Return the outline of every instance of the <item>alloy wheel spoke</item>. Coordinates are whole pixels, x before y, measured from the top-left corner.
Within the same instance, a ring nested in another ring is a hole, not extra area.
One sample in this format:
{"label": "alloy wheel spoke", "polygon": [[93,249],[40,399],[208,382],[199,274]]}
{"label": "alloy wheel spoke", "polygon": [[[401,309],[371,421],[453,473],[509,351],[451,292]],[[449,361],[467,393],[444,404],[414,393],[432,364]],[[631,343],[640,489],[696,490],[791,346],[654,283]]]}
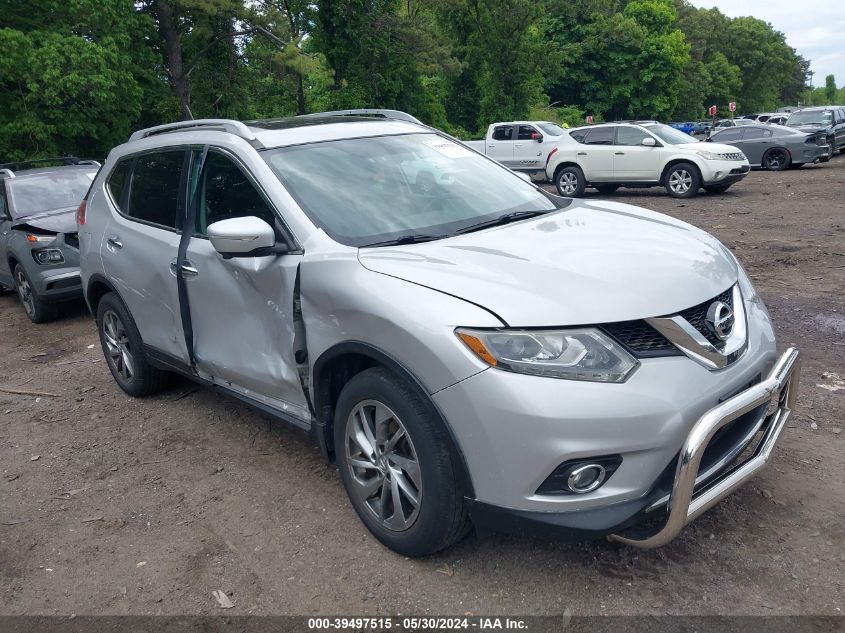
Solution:
{"label": "alloy wheel spoke", "polygon": [[372,470],[378,470],[378,466],[373,462],[367,459],[355,458],[349,458],[348,463],[352,466],[358,468]]}
{"label": "alloy wheel spoke", "polygon": [[389,461],[396,465],[398,468],[407,473],[418,490],[421,486],[419,464],[414,460],[398,454],[392,454],[388,456]]}
{"label": "alloy wheel spoke", "polygon": [[126,348],[122,348],[121,351],[122,362],[127,378],[131,378],[134,373],[134,368],[132,356]]}
{"label": "alloy wheel spoke", "polygon": [[417,507],[419,503],[418,500],[418,493],[406,478],[403,472],[398,469],[391,469],[391,480],[395,480],[400,491],[405,497],[411,503],[413,507]]}
{"label": "alloy wheel spoke", "polygon": [[393,507],[393,514],[388,520],[388,524],[396,530],[404,530],[408,525],[401,499],[401,495],[399,485],[396,478],[391,478],[390,485],[391,498]]}
{"label": "alloy wheel spoke", "polygon": [[392,452],[395,448],[397,444],[405,435],[404,429],[400,427],[390,438],[385,445],[384,450],[384,454],[388,454]]}
{"label": "alloy wheel spoke", "polygon": [[365,479],[355,478],[356,489],[361,500],[365,501],[371,498],[374,494],[378,492],[380,487],[384,484],[385,480],[384,476],[379,473],[379,474],[371,478]]}

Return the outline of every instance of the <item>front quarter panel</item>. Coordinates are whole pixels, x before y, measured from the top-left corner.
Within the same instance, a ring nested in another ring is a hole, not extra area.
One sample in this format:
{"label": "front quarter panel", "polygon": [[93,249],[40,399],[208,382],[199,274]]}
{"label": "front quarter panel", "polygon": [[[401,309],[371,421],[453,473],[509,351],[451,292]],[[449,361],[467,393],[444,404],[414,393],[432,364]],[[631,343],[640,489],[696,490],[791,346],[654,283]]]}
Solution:
{"label": "front quarter panel", "polygon": [[488,368],[454,336],[454,328],[460,326],[487,327],[502,327],[501,321],[484,309],[462,300],[419,285],[365,269],[358,261],[356,248],[325,255],[307,249],[300,270],[301,301],[311,372],[315,361],[338,344],[354,342],[367,344],[390,356],[417,378],[428,393],[434,393]]}

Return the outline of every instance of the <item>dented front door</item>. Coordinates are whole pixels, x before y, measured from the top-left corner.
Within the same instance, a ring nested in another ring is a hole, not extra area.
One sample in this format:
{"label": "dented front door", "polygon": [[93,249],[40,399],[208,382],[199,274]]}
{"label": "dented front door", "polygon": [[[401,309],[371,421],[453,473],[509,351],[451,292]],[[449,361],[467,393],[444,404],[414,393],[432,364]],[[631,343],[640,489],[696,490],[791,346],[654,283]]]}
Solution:
{"label": "dented front door", "polygon": [[310,417],[293,354],[294,329],[293,298],[298,266],[302,255],[292,254],[225,259],[215,250],[205,235],[208,224],[225,218],[252,215],[273,223],[275,212],[253,181],[233,156],[212,149],[208,154],[199,180],[196,192],[197,210],[196,231],[188,246],[184,271],[189,300],[196,368],[201,376],[288,414],[308,424]]}

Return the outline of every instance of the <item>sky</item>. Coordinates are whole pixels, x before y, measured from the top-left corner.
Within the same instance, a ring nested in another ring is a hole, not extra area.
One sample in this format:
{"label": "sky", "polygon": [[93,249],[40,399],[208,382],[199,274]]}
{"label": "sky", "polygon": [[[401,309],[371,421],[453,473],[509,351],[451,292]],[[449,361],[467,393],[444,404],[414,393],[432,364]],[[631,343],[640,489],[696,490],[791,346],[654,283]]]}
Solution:
{"label": "sky", "polygon": [[834,73],[838,87],[845,85],[845,0],[689,0],[692,5],[705,8],[717,7],[722,13],[731,17],[752,16],[770,23],[775,29],[784,33],[788,44],[804,57],[811,60],[811,69],[814,73],[812,81],[815,86],[824,86],[826,75]]}

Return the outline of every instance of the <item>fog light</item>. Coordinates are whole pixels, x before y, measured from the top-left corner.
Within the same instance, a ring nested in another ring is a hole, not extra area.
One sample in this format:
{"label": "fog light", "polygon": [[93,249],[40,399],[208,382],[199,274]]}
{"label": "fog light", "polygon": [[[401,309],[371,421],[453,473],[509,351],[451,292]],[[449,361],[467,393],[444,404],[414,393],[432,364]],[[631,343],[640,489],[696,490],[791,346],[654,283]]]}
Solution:
{"label": "fog light", "polygon": [[567,485],[570,491],[577,494],[583,494],[597,489],[604,481],[606,477],[606,469],[601,464],[587,464],[577,468],[571,472],[567,480]]}

